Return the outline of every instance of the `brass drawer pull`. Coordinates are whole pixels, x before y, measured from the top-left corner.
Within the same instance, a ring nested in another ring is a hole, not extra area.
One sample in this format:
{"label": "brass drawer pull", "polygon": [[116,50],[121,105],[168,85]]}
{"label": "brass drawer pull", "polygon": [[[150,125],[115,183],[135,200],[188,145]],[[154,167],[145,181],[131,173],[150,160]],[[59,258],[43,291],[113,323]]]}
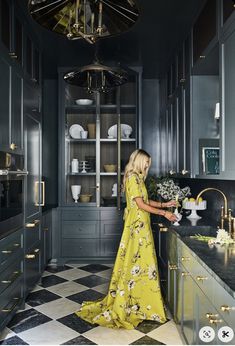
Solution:
{"label": "brass drawer pull", "polygon": [[218,314],[206,313],[206,318],[213,318],[218,317]]}
{"label": "brass drawer pull", "polygon": [[189,261],[190,259],[190,257],[183,257],[185,256],[181,257],[181,260],[184,261]]}
{"label": "brass drawer pull", "polygon": [[48,232],[49,230],[49,228],[47,227],[43,229],[45,230],[43,231]]}
{"label": "brass drawer pull", "polygon": [[182,272],[181,275],[182,277],[191,275],[187,272]]}
{"label": "brass drawer pull", "polygon": [[205,276],[197,276],[196,279],[197,281],[201,281],[206,280],[209,278]]}
{"label": "brass drawer pull", "polygon": [[37,226],[40,222],[40,220],[35,220],[34,222],[26,223],[26,228],[33,228]]}
{"label": "brass drawer pull", "polygon": [[19,247],[20,245],[20,243],[14,243],[14,247]]}
{"label": "brass drawer pull", "polygon": [[34,250],[34,253],[39,253],[40,252],[40,248],[39,250],[38,248]]}
{"label": "brass drawer pull", "polygon": [[25,258],[28,259],[35,259],[36,257],[36,255],[34,254],[29,254],[25,255]]}
{"label": "brass drawer pull", "polygon": [[10,284],[14,282],[21,274],[22,273],[18,271],[14,271],[12,276],[11,279],[7,280],[2,280],[1,283],[4,284]]}
{"label": "brass drawer pull", "polygon": [[230,307],[227,305],[222,305],[220,308],[220,310],[224,312],[235,311],[235,307]]}
{"label": "brass drawer pull", "polygon": [[168,228],[166,227],[160,227],[159,230],[161,232],[167,232],[168,230]]}
{"label": "brass drawer pull", "polygon": [[224,321],[221,319],[209,319],[209,323],[214,324],[221,323]]}
{"label": "brass drawer pull", "polygon": [[2,253],[5,254],[11,254],[12,252],[12,250],[2,250]]}
{"label": "brass drawer pull", "polygon": [[10,149],[13,150],[17,149],[17,145],[15,143],[11,143],[10,145]]}

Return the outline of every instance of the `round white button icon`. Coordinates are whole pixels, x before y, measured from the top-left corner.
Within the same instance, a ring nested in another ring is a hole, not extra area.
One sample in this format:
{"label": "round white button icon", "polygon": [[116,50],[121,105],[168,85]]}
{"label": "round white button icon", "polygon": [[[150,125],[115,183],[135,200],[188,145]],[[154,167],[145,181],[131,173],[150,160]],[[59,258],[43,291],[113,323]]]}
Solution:
{"label": "round white button icon", "polygon": [[228,343],[228,342],[232,341],[233,337],[234,337],[234,333],[233,329],[227,326],[225,326],[221,327],[218,331],[218,336],[219,340],[223,342],[224,343]]}
{"label": "round white button icon", "polygon": [[209,326],[206,326],[202,327],[199,331],[199,337],[203,342],[208,343],[212,341],[215,337],[215,332],[213,328]]}

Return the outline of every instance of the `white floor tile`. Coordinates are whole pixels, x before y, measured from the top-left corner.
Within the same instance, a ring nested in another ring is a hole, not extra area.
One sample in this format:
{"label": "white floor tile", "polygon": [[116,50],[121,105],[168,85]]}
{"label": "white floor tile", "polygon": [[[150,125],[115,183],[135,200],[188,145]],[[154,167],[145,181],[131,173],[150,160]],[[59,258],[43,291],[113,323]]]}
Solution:
{"label": "white floor tile", "polygon": [[144,334],[136,330],[116,329],[107,328],[99,326],[85,333],[83,333],[83,335],[95,343],[99,345],[127,345],[144,336]]}
{"label": "white floor tile", "polygon": [[67,281],[69,282],[66,282],[52,286],[47,288],[50,292],[54,293],[62,297],[66,297],[89,289],[89,288],[85,286],[72,281]]}
{"label": "white floor tile", "polygon": [[31,291],[31,292],[29,293],[34,292],[44,289],[42,286],[40,286],[36,285]]}
{"label": "white floor tile", "polygon": [[30,305],[26,304],[25,305],[24,309],[21,309],[17,310],[17,313],[28,310],[32,308]]}
{"label": "white floor tile", "polygon": [[98,292],[106,294],[108,292],[109,284],[110,283],[104,283],[106,284],[102,284],[92,288],[94,290],[98,291]]}
{"label": "white floor tile", "polygon": [[0,340],[2,340],[7,339],[16,335],[15,333],[6,327],[7,328],[4,328],[2,332],[0,334]]}
{"label": "white floor tile", "polygon": [[43,304],[34,308],[36,310],[53,319],[58,319],[68,315],[74,312],[79,310],[80,306],[80,304],[65,298],[61,298],[51,302]]}
{"label": "white floor tile", "polygon": [[64,343],[69,340],[78,337],[80,334],[71,329],[56,321],[50,321],[39,326],[28,330],[18,334],[19,337],[26,342],[31,345],[58,345]]}
{"label": "white floor tile", "polygon": [[148,332],[148,336],[153,338],[165,344],[170,345],[182,345],[184,344],[182,340],[175,324],[172,320],[166,323],[149,333]]}
{"label": "white floor tile", "polygon": [[47,271],[44,271],[42,275],[42,277],[45,277],[50,275],[53,274]]}
{"label": "white floor tile", "polygon": [[67,280],[75,280],[79,278],[85,277],[91,275],[91,273],[75,268],[73,269],[69,269],[65,271],[54,274],[56,275]]}
{"label": "white floor tile", "polygon": [[110,279],[111,277],[111,276],[113,269],[111,268],[106,270],[105,270],[101,272],[96,273],[95,275],[105,278]]}

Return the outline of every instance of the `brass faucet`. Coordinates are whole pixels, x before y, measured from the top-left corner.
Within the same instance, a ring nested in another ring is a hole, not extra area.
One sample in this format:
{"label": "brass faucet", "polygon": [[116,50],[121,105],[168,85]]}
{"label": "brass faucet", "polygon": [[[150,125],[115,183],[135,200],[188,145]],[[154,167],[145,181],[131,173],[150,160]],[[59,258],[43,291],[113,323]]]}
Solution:
{"label": "brass faucet", "polygon": [[235,218],[233,217],[232,216],[231,209],[228,209],[228,204],[226,195],[220,190],[216,188],[205,188],[207,189],[203,189],[197,196],[196,199],[196,203],[198,203],[200,198],[204,192],[210,191],[213,190],[219,192],[222,196],[224,200],[224,206],[221,207],[221,229],[224,229],[224,221],[227,220],[228,220],[229,235],[233,238],[235,237]]}

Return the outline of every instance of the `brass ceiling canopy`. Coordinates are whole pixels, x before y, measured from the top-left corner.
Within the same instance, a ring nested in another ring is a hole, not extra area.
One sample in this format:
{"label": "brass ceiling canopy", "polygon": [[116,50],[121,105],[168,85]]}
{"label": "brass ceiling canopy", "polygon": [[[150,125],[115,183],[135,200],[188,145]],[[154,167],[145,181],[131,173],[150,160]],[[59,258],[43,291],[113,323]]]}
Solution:
{"label": "brass ceiling canopy", "polygon": [[67,36],[68,39],[73,40],[83,38],[90,43],[95,43],[99,38],[113,36],[129,30],[135,23],[139,16],[139,11],[135,0],[29,0],[28,7],[30,13],[34,20],[51,31]]}
{"label": "brass ceiling canopy", "polygon": [[64,75],[64,80],[70,84],[76,85],[82,87],[86,89],[88,93],[99,92],[108,92],[113,88],[121,85],[128,81],[128,72],[118,67],[111,67],[103,65],[96,61],[93,64],[81,67],[81,68],[74,71],[69,72]]}

